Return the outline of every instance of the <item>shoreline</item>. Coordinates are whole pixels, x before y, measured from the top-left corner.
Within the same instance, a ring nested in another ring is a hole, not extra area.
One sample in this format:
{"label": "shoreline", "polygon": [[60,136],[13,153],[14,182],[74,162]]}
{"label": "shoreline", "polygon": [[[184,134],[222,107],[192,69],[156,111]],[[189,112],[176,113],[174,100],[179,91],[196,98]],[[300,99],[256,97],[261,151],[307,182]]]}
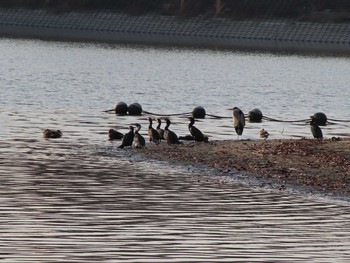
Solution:
{"label": "shoreline", "polygon": [[350,139],[344,138],[336,138],[336,140],[328,139],[321,140],[307,139],[255,140],[236,141],[232,140],[218,141],[212,141],[205,143],[185,142],[181,145],[168,145],[164,142],[157,145],[149,143],[145,149],[141,150],[139,154],[148,160],[152,159],[186,167],[198,168],[199,172],[209,172],[216,176],[232,178],[232,180],[255,186],[314,195],[345,201],[350,201]]}
{"label": "shoreline", "polygon": [[287,19],[269,20],[232,20],[225,18],[213,17],[209,18],[202,16],[190,18],[183,18],[153,14],[151,15],[133,16],[120,12],[110,12],[106,10],[101,10],[94,12],[68,12],[56,13],[40,10],[18,9],[14,8],[10,9],[0,8],[0,35],[3,37],[34,38],[47,40],[70,41],[90,41],[99,42],[145,44],[175,46],[200,47],[246,51],[291,52],[298,53],[340,55],[350,55],[350,23],[326,23],[304,22]]}

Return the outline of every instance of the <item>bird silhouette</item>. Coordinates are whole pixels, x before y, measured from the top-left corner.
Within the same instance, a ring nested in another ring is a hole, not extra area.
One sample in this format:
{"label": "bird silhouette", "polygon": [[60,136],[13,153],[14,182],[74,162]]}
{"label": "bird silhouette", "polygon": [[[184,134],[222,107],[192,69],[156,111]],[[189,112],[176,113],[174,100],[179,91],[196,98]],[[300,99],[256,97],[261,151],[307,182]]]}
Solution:
{"label": "bird silhouette", "polygon": [[323,134],[322,131],[318,125],[316,125],[316,121],[314,116],[310,116],[311,119],[310,124],[310,129],[312,134],[314,138],[318,139],[322,139],[323,138]]}
{"label": "bird silhouette", "polygon": [[43,137],[46,138],[61,138],[63,134],[62,133],[60,130],[55,130],[45,129],[43,132]]}
{"label": "bird silhouette", "polygon": [[129,127],[129,132],[125,134],[122,140],[122,144],[117,148],[123,148],[127,146],[132,146],[132,145],[134,138],[134,128],[131,124]]}
{"label": "bird silhouette", "polygon": [[231,109],[228,109],[233,111],[233,125],[238,136],[237,138],[239,139],[239,136],[243,134],[243,132],[245,125],[245,118],[244,113],[237,107],[235,107]]}
{"label": "bird silhouette", "polygon": [[135,134],[134,132],[133,144],[132,142],[133,147],[137,148],[141,148],[145,147],[145,140],[144,138],[139,132],[141,128],[141,125],[137,123],[133,125],[137,126],[136,127]]}
{"label": "bird silhouette", "polygon": [[157,130],[152,127],[152,118],[150,117],[148,117],[149,122],[148,131],[149,141],[152,142],[158,143],[161,139],[159,134]]}
{"label": "bird silhouette", "polygon": [[109,139],[110,140],[115,140],[122,139],[124,136],[125,135],[113,129],[110,129],[108,133]]}
{"label": "bird silhouette", "polygon": [[195,120],[193,117],[189,117],[190,122],[188,126],[188,128],[192,136],[196,142],[208,142],[208,137],[203,135],[203,134],[199,129],[194,126]]}
{"label": "bird silhouette", "polygon": [[166,125],[164,129],[164,138],[167,142],[169,144],[181,144],[181,143],[178,138],[178,137],[174,131],[169,130],[170,123],[171,125],[170,119],[166,118]]}

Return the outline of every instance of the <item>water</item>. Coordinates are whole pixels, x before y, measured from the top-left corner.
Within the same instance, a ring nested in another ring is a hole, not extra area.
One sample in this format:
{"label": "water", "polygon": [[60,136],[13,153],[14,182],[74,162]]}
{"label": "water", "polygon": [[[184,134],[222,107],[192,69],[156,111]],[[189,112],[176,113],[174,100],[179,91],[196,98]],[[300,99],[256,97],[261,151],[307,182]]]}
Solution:
{"label": "water", "polygon": [[[145,110],[156,113],[173,113],[190,112],[194,106],[202,105],[208,113],[227,117],[231,115],[227,108],[238,106],[246,112],[258,106],[266,116],[291,120],[302,120],[318,111],[324,111],[330,119],[348,119],[349,100],[350,62],[348,58],[238,53],[225,51],[190,50],[78,43],[62,43],[25,40],[1,39],[0,80],[0,135],[0,211],[0,262],[232,262],[347,262],[350,257],[350,210],[348,202],[254,187],[190,167],[170,166],[164,162],[147,161],[131,158],[136,151],[118,149],[119,142],[108,142],[106,131],[112,127],[125,132],[129,123],[137,121],[143,125],[143,134],[147,123],[145,117],[122,117],[102,112],[121,100],[127,103],[139,102]],[[247,124],[243,138],[256,139],[256,132],[262,127],[266,128],[273,138],[289,138],[310,137],[308,126],[305,122],[283,123],[265,122],[258,124]],[[230,118],[217,119],[207,118],[195,124],[213,139],[235,139]],[[323,128],[325,136],[349,137],[349,123],[335,122]],[[179,134],[187,134],[187,121],[183,116],[173,117],[172,129]],[[41,133],[46,128],[61,129],[64,135],[60,140],[44,140]]]}

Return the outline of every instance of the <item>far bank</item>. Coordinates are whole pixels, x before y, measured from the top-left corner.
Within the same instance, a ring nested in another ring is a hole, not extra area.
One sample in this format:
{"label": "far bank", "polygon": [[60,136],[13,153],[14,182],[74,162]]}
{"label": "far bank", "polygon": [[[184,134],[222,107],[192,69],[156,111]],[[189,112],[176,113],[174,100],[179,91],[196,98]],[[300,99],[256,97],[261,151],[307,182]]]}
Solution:
{"label": "far bank", "polygon": [[300,22],[286,19],[266,20],[235,20],[224,18],[199,16],[190,18],[149,14],[134,16],[119,12],[111,12],[104,10],[85,12],[68,12],[56,13],[45,10],[14,9],[0,8],[0,36],[5,37],[32,38],[63,41],[91,41],[117,43],[149,44],[213,48],[237,50],[283,52],[341,54],[350,55],[350,23],[330,23]]}

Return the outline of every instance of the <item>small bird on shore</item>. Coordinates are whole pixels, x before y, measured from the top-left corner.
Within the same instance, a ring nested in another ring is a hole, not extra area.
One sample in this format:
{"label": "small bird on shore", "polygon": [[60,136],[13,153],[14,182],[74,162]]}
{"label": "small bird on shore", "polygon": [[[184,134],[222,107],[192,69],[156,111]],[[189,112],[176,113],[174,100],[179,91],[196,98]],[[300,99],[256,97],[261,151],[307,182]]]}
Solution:
{"label": "small bird on shore", "polygon": [[178,138],[178,137],[175,132],[174,132],[170,130],[169,131],[169,127],[171,123],[169,118],[166,118],[166,125],[164,129],[164,138],[167,142],[169,144],[181,144],[181,143]]}
{"label": "small bird on shore", "polygon": [[61,138],[63,134],[62,133],[60,130],[55,130],[45,129],[43,132],[43,137],[46,138]]}
{"label": "small bird on shore", "polygon": [[311,119],[310,124],[310,129],[312,134],[315,139],[321,139],[323,138],[323,134],[322,131],[319,126],[315,124],[315,118],[314,116],[310,116]]}
{"label": "small bird on shore", "polygon": [[193,117],[189,117],[190,122],[188,126],[188,128],[191,134],[196,142],[208,142],[208,137],[203,135],[203,134],[199,129],[194,126],[195,120]]}
{"label": "small bird on shore", "polygon": [[152,118],[150,117],[148,117],[149,122],[148,131],[149,141],[152,142],[159,143],[159,142],[161,139],[159,134],[157,130],[152,127]]}
{"label": "small bird on shore", "polygon": [[245,125],[245,118],[244,113],[237,107],[236,107],[227,110],[232,110],[233,112],[233,125],[238,136],[237,138],[239,139],[239,136],[242,135]]}
{"label": "small bird on shore", "polygon": [[110,129],[108,133],[109,139],[110,140],[115,140],[122,139],[124,136],[125,135],[113,129]]}
{"label": "small bird on shore", "polygon": [[262,128],[258,133],[258,134],[260,138],[264,138],[266,140],[268,138],[269,134],[266,130]]}
{"label": "small bird on shore", "polygon": [[134,135],[133,142],[132,144],[134,148],[141,148],[145,147],[145,140],[144,138],[139,132],[141,128],[141,125],[137,123],[135,123],[136,129]]}
{"label": "small bird on shore", "polygon": [[158,125],[157,125],[156,129],[159,134],[161,140],[164,140],[164,129],[161,128],[161,119],[159,118],[157,118]]}
{"label": "small bird on shore", "polygon": [[122,148],[122,149],[127,146],[132,146],[133,141],[134,137],[134,128],[131,124],[129,127],[129,132],[125,134],[122,140],[122,144],[119,146],[118,147],[118,148]]}

